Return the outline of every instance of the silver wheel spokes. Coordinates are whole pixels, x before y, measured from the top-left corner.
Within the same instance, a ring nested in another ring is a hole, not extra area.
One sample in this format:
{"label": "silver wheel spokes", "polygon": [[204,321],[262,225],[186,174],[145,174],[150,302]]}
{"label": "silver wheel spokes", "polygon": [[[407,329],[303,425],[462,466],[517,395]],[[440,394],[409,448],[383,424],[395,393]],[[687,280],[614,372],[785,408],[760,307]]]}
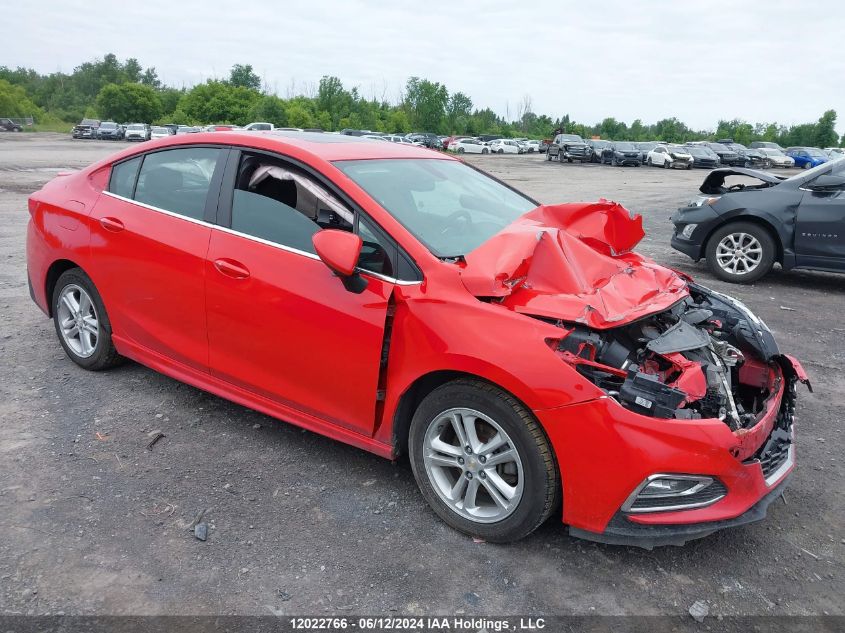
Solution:
{"label": "silver wheel spokes", "polygon": [[90,357],[94,353],[99,337],[99,323],[96,309],[90,297],[85,290],[74,284],[65,287],[60,296],[57,308],[56,317],[60,331],[65,342],[77,356],[84,358]]}
{"label": "silver wheel spokes", "polygon": [[762,260],[763,253],[761,244],[754,236],[746,233],[733,233],[724,237],[719,243],[716,250],[716,257],[719,267],[730,273],[740,275],[748,274],[756,269]]}
{"label": "silver wheel spokes", "polygon": [[428,477],[439,497],[461,516],[476,522],[489,523],[500,521],[510,515],[518,505],[523,493],[523,470],[520,458],[508,434],[491,418],[475,410],[457,408],[444,411],[431,422],[427,431],[423,451],[424,463]]}

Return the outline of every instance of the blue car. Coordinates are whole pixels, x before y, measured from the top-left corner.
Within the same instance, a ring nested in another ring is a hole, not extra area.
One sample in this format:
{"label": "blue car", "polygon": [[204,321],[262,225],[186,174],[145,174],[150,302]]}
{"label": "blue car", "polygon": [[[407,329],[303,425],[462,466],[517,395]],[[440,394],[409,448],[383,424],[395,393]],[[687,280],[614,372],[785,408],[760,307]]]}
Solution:
{"label": "blue car", "polygon": [[826,162],[830,159],[820,149],[801,147],[787,149],[786,154],[794,159],[795,163],[795,167],[806,169],[810,169]]}

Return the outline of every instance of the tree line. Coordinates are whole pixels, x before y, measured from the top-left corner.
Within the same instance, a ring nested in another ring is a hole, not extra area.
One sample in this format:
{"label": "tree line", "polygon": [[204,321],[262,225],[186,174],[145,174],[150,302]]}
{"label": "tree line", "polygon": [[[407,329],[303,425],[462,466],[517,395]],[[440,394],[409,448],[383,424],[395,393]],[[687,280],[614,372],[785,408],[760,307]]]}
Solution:
{"label": "tree line", "polygon": [[324,75],[310,93],[282,98],[268,90],[249,64],[234,64],[226,79],[212,79],[189,88],[163,85],[154,66],[145,68],[133,57],[122,62],[112,53],[101,58],[77,66],[72,73],[41,74],[32,69],[0,67],[0,116],[32,116],[40,123],[74,123],[85,117],[128,122],[196,124],[223,123],[243,125],[253,121],[266,121],[282,127],[315,128],[331,131],[349,128],[394,133],[421,131],[449,134],[520,136],[545,139],[557,128],[586,137],[636,141],[659,140],[670,142],[731,138],[744,145],[756,140],[774,141],[784,146],[804,145],[823,147],[845,144],[836,134],[836,112],[828,109],[817,121],[789,126],[767,123],[752,124],[739,120],[719,120],[715,130],[694,130],[674,117],[647,124],[637,118],[630,125],[611,117],[592,125],[572,120],[568,114],[556,119],[533,111],[531,98],[527,96],[517,105],[514,118],[502,117],[489,108],[475,108],[472,99],[463,92],[450,92],[445,85],[416,77],[409,78],[397,103],[362,95],[357,87],[347,88],[338,77]]}

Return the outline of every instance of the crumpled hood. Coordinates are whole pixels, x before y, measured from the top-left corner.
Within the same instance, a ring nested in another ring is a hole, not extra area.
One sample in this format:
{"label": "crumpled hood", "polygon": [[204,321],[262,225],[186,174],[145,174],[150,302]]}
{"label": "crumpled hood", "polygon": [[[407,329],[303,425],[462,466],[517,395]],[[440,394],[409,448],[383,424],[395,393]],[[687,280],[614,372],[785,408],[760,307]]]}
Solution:
{"label": "crumpled hood", "polygon": [[631,217],[628,211],[619,204],[602,199],[595,203],[573,203],[550,206],[540,206],[525,214],[466,256],[461,278],[466,288],[477,297],[497,298],[501,304],[517,312],[584,324],[597,329],[610,328],[668,308],[688,294],[686,281],[673,271],[630,251],[644,236],[641,216]]}

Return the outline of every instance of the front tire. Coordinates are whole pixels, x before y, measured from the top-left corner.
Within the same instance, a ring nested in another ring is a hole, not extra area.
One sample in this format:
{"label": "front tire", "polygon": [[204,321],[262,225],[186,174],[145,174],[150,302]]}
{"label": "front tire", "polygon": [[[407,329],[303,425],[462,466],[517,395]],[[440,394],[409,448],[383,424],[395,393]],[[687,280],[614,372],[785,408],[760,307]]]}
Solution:
{"label": "front tire", "polygon": [[114,347],[111,336],[112,330],[106,310],[98,291],[89,277],[79,267],[64,272],[59,278],[54,289],[52,301],[54,326],[60,342],[69,358],[78,365],[88,370],[97,371],[107,369],[120,364],[123,360]]}
{"label": "front tire", "polygon": [[560,493],[560,484],[557,467],[548,439],[531,412],[509,395],[493,385],[478,380],[460,379],[445,384],[431,392],[422,402],[415,413],[410,427],[409,446],[411,466],[422,494],[434,510],[447,524],[460,531],[493,542],[515,541],[529,535],[548,518],[557,505]]}
{"label": "front tire", "polygon": [[753,283],[772,270],[776,254],[776,244],[770,233],[765,229],[757,224],[745,222],[734,222],[726,225],[716,230],[708,240],[705,251],[706,262],[711,272],[720,279],[732,283]]}

